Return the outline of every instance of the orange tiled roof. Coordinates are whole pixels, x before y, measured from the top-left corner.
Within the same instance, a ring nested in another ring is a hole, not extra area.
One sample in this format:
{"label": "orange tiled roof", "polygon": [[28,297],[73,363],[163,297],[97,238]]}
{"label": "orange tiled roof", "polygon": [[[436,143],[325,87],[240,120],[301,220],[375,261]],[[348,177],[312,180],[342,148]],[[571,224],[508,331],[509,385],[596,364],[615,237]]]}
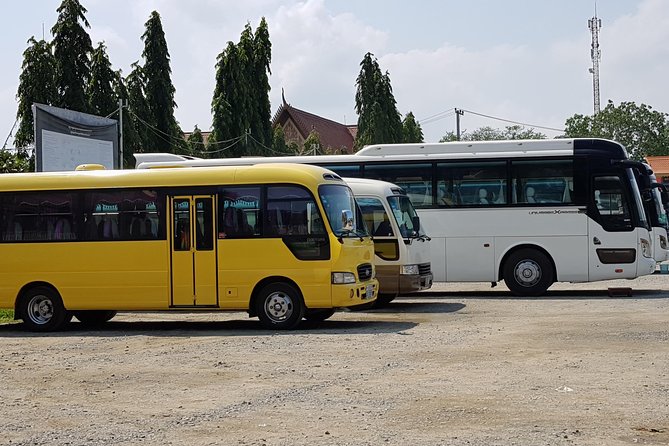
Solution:
{"label": "orange tiled roof", "polygon": [[669,175],[669,156],[649,156],[645,158],[657,177]]}
{"label": "orange tiled roof", "polygon": [[335,149],[339,149],[345,147],[348,153],[353,152],[354,136],[357,131],[357,126],[348,126],[293,107],[283,99],[283,103],[277,111],[272,121],[273,126],[279,124],[283,126],[289,118],[294,122],[302,137],[306,139],[313,129],[318,132],[321,144],[325,147],[329,147]]}

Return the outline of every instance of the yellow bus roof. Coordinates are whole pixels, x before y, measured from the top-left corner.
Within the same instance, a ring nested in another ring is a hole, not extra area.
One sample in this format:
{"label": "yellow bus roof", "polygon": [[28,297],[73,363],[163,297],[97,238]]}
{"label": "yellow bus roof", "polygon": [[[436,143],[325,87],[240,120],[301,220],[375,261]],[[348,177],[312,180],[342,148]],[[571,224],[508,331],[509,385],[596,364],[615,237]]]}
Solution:
{"label": "yellow bus roof", "polygon": [[327,169],[311,165],[278,163],[247,166],[194,167],[134,170],[87,170],[59,172],[0,174],[0,192],[6,192],[36,190],[56,190],[145,187],[202,186],[233,184],[292,183],[310,186],[340,178]]}

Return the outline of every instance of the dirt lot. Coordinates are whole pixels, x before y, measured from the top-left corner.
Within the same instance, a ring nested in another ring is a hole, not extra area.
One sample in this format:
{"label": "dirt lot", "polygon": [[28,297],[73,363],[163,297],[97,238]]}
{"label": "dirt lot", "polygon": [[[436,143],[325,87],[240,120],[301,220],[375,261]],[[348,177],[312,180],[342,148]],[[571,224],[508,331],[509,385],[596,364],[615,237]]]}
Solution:
{"label": "dirt lot", "polygon": [[[512,299],[502,286],[492,290],[486,284],[437,284],[433,291],[398,299],[385,310],[337,313],[331,320],[286,333],[267,332],[243,313],[191,314],[121,314],[101,329],[85,330],[74,322],[66,332],[46,335],[27,334],[16,325],[0,326],[0,444],[51,445],[384,445],[598,445],[669,444],[669,276],[656,275],[635,280],[584,285],[558,285],[543,299]],[[608,297],[606,286],[633,286],[633,297]]]}

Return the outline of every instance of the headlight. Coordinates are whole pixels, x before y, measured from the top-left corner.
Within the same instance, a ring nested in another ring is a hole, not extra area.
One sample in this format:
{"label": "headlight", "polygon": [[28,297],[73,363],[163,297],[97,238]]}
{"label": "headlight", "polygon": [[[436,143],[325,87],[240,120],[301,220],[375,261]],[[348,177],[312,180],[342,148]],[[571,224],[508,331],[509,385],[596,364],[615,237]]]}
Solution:
{"label": "headlight", "polygon": [[642,253],[643,256],[648,258],[652,257],[651,248],[651,246],[648,240],[641,238],[640,241]]}
{"label": "headlight", "polygon": [[402,265],[401,267],[400,274],[405,275],[418,275],[419,273],[419,266],[415,264],[411,265]]}
{"label": "headlight", "polygon": [[331,278],[332,284],[340,284],[355,283],[356,279],[354,274],[349,272],[333,272]]}
{"label": "headlight", "polygon": [[667,238],[662,235],[660,235],[660,245],[661,249],[666,250],[667,248]]}

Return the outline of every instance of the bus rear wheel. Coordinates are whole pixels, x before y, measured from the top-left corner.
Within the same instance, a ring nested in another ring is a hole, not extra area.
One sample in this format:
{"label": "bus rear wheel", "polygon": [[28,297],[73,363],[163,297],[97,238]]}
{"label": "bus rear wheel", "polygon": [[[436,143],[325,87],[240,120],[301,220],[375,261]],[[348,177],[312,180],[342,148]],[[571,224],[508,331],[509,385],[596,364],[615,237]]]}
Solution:
{"label": "bus rear wheel", "polygon": [[505,283],[512,293],[518,296],[539,296],[543,295],[554,281],[554,276],[552,264],[547,255],[542,252],[535,249],[525,248],[514,252],[507,259],[504,265],[503,276]]}
{"label": "bus rear wheel", "polygon": [[54,331],[59,329],[70,321],[73,314],[65,309],[61,297],[54,289],[44,286],[38,286],[30,289],[24,293],[17,306],[17,311],[23,321],[23,324],[28,330],[38,332],[45,332]]}
{"label": "bus rear wheel", "polygon": [[73,311],[73,316],[77,319],[83,324],[90,326],[98,325],[106,322],[112,319],[118,312],[111,310],[81,310],[79,311]]}
{"label": "bus rear wheel", "polygon": [[273,283],[264,287],[260,292],[256,300],[256,312],[261,323],[267,328],[272,329],[287,330],[295,328],[301,321],[305,313],[305,308],[299,291],[293,286],[286,283]]}

